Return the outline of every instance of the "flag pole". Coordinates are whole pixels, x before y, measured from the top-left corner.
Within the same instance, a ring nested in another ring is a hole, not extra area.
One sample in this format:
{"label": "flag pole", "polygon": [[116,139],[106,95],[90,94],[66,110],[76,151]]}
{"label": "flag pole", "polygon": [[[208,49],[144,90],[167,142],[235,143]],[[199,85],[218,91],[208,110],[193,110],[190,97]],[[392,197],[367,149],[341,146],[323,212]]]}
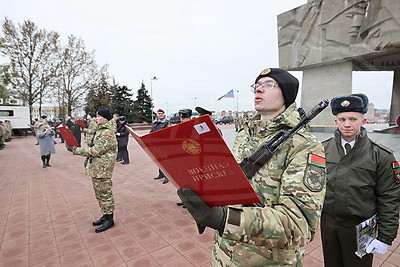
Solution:
{"label": "flag pole", "polygon": [[[232,116],[234,114],[235,110],[235,101],[236,97],[234,93],[233,101],[233,105]],[[232,88],[233,92],[234,92],[234,91]]]}

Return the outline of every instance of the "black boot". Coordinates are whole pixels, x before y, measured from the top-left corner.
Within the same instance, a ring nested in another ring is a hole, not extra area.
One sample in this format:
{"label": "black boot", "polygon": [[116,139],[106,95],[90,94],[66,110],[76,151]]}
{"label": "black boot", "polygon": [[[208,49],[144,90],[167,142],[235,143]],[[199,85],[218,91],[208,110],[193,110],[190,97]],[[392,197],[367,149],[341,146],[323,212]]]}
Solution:
{"label": "black boot", "polygon": [[98,226],[102,224],[104,220],[104,214],[102,217],[92,222],[93,226]]}
{"label": "black boot", "polygon": [[153,179],[157,180],[160,179],[165,178],[165,176],[163,172],[159,169],[159,172],[158,176]]}
{"label": "black boot", "polygon": [[96,234],[97,233],[102,232],[114,226],[113,214],[108,214],[110,215],[104,215],[104,220],[101,225],[101,226],[95,229]]}

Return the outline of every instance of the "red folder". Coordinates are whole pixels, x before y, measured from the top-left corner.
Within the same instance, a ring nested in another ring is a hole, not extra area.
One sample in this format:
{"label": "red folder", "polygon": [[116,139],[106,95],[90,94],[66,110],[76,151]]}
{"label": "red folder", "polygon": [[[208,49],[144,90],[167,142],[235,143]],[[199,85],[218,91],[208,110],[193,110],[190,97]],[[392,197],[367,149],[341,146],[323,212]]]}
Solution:
{"label": "red folder", "polygon": [[61,125],[57,128],[63,137],[67,145],[72,146],[78,146],[78,144],[76,140],[68,126],[63,126]]}
{"label": "red folder", "polygon": [[147,154],[164,173],[177,188],[190,188],[195,192],[210,206],[219,206],[235,204],[242,204],[259,203],[260,201],[257,195],[226,144],[209,115],[205,115],[198,118],[142,136],[135,133],[129,126],[125,126]]}
{"label": "red folder", "polygon": [[82,119],[78,119],[76,120],[79,125],[84,128],[86,128],[87,127],[85,123]]}

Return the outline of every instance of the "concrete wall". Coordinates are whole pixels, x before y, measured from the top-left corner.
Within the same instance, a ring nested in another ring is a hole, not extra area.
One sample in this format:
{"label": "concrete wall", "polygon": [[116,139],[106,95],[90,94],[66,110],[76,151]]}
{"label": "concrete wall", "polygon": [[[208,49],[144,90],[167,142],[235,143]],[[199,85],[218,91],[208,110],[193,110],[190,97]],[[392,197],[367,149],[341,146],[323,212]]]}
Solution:
{"label": "concrete wall", "polygon": [[[336,96],[344,95],[352,93],[352,62],[344,62],[315,68],[305,69],[303,72],[303,77],[301,101],[301,105],[307,112],[320,101],[327,98],[331,99]],[[312,120],[311,125],[334,125],[334,117],[331,112],[330,106]]]}
{"label": "concrete wall", "polygon": [[390,111],[390,119],[389,123],[392,125],[396,124],[395,123],[395,121],[398,115],[400,115],[400,71],[399,69],[394,71],[393,85],[392,94],[391,104]]}

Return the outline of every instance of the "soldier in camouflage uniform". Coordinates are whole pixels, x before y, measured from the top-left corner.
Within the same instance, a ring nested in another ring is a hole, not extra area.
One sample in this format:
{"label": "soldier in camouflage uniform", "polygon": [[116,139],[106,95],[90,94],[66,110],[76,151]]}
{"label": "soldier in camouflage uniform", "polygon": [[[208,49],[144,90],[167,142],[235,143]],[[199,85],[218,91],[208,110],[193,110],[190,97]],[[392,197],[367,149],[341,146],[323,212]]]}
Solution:
{"label": "soldier in camouflage uniform", "polygon": [[[321,220],[321,232],[325,266],[334,267],[350,266],[355,267],[371,267],[373,260],[373,254],[385,254],[397,235],[399,224],[400,178],[400,167],[393,154],[392,150],[368,138],[366,129],[362,126],[366,121],[364,115],[368,110],[368,97],[363,94],[352,94],[333,98],[331,102],[332,114],[336,116],[335,122],[338,128],[335,132],[333,137],[323,142],[325,149],[328,175],[326,195]],[[355,226],[373,216],[377,213],[377,223],[378,235],[365,249],[366,254],[361,259],[355,254],[357,247]]]}
{"label": "soldier in camouflage uniform", "polygon": [[[209,207],[190,189],[178,189],[178,193],[187,208],[198,224],[216,229],[212,254],[211,266],[302,266],[305,247],[313,238],[317,230],[325,193],[326,172],[323,146],[307,130],[302,129],[276,152],[270,161],[263,166],[254,176],[250,182],[261,201],[262,206],[237,205],[222,207]],[[298,89],[298,80],[284,69],[265,69],[257,78],[256,83],[252,86],[255,94],[254,103],[258,114],[244,122],[243,128],[238,134],[234,142],[233,153],[239,163],[264,142],[269,140],[281,130],[288,130],[299,122],[300,116],[294,103]]]}
{"label": "soldier in camouflage uniform", "polygon": [[6,130],[3,124],[3,121],[0,121],[0,150],[4,149],[5,146],[4,141],[5,143],[5,138]]}
{"label": "soldier in camouflage uniform", "polygon": [[113,217],[115,205],[112,190],[112,174],[116,160],[117,148],[117,141],[114,133],[115,128],[111,113],[109,109],[105,108],[99,110],[97,114],[96,120],[98,127],[93,140],[93,146],[85,148],[79,147],[68,148],[74,155],[78,155],[90,158],[89,159],[86,165],[86,171],[88,175],[92,177],[92,180],[94,191],[103,215],[100,219],[93,221],[93,226],[100,226],[94,230],[97,232],[102,232],[114,226],[114,222]]}
{"label": "soldier in camouflage uniform", "polygon": [[92,141],[94,136],[97,129],[97,125],[95,116],[97,116],[92,112],[90,112],[87,116],[87,128],[83,128],[83,130],[85,134],[84,142],[89,146],[90,145]]}
{"label": "soldier in camouflage uniform", "polygon": [[5,128],[6,131],[5,140],[7,142],[11,141],[12,132],[12,128],[11,121],[7,120],[5,120],[5,122],[3,124]]}

